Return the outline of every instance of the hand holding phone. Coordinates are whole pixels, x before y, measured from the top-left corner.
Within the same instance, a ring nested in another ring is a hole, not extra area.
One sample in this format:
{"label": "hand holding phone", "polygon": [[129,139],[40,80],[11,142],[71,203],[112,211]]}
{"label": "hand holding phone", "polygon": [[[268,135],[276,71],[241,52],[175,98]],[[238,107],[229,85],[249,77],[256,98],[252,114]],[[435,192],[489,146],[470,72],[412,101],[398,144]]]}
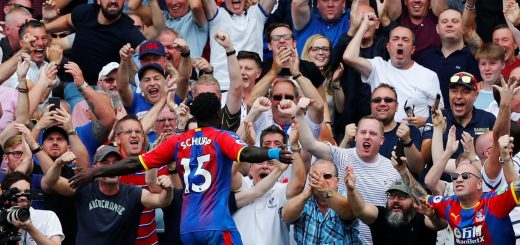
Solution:
{"label": "hand holding phone", "polygon": [[403,164],[403,160],[402,162],[401,157],[404,157],[404,140],[400,138],[398,138],[398,140],[396,144],[395,151],[396,159],[398,164],[401,165]]}
{"label": "hand holding phone", "polygon": [[56,110],[56,109],[60,108],[60,98],[56,97],[52,97],[50,98],[49,99],[49,103],[51,106],[49,110],[52,111]]}
{"label": "hand holding phone", "polygon": [[438,110],[440,101],[440,96],[441,98],[440,94],[437,94],[436,97],[433,107],[433,110],[432,115],[435,115],[437,110]]}

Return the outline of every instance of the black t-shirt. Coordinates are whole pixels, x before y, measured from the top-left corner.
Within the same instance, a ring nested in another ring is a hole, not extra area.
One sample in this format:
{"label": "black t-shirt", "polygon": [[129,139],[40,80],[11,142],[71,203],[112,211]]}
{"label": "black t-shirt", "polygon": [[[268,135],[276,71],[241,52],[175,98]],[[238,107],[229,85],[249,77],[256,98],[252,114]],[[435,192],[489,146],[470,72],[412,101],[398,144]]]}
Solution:
{"label": "black t-shirt", "polygon": [[164,236],[162,242],[164,244],[182,244],[180,237],[180,222],[182,206],[182,202],[183,190],[181,189],[174,189],[173,200],[170,206],[161,209],[164,213],[163,218],[165,229]]}
{"label": "black t-shirt", "polygon": [[119,49],[128,42],[134,48],[146,39],[141,32],[134,27],[132,19],[125,14],[121,14],[121,18],[109,25],[100,25],[97,20],[100,9],[99,5],[95,4],[79,5],[72,10],[71,17],[76,34],[72,47],[70,59],[79,65],[87,82],[91,85],[95,85],[97,81],[98,75],[103,66],[111,62],[120,62]]}
{"label": "black t-shirt", "polygon": [[387,223],[386,216],[388,211],[385,207],[377,206],[378,210],[378,216],[374,223],[370,225],[371,232],[374,245],[380,244],[389,245],[415,245],[419,244],[423,245],[432,244],[432,245],[436,243],[437,232],[429,229],[425,225],[425,217],[420,214],[416,214],[407,226],[404,226],[400,228],[394,228]]}
{"label": "black t-shirt", "polygon": [[137,230],[139,226],[139,219],[144,208],[141,202],[142,188],[134,186],[122,184],[119,185],[119,192],[113,196],[104,195],[100,190],[98,180],[76,190],[75,199],[75,204],[77,209],[78,229],[76,240],[77,245],[85,244],[106,245],[122,244],[120,245],[134,244],[137,236]]}
{"label": "black t-shirt", "polygon": [[[323,83],[325,79],[321,73],[321,71],[317,68],[315,64],[311,62],[303,60],[300,60],[300,66],[299,64],[300,71],[302,75],[309,79],[316,88],[317,88]],[[262,64],[262,73],[261,77],[262,77],[271,69],[273,60],[269,59],[270,60],[265,60]],[[290,70],[287,68],[282,68],[280,73],[279,76],[287,76],[287,77],[291,76]]]}

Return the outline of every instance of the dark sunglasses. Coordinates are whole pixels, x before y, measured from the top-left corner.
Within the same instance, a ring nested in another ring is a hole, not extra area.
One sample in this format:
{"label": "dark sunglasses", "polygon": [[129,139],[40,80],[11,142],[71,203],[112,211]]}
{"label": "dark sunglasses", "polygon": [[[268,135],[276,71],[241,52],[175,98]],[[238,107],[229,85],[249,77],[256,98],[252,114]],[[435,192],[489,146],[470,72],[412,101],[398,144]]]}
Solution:
{"label": "dark sunglasses", "polygon": [[272,96],[273,100],[277,101],[281,101],[282,99],[293,100],[294,100],[295,97],[291,95],[274,95]]}
{"label": "dark sunglasses", "polygon": [[63,38],[67,36],[68,34],[69,33],[62,32],[60,33],[51,33],[51,37],[56,38]]}
{"label": "dark sunglasses", "polygon": [[383,100],[385,103],[389,103],[396,102],[396,99],[389,97],[383,97],[385,98],[379,97],[374,97],[376,98],[372,98],[371,101],[373,103],[381,103]]}
{"label": "dark sunglasses", "polygon": [[11,155],[16,158],[18,158],[22,156],[23,152],[21,151],[15,151],[11,152],[7,152],[4,154],[9,155]]}
{"label": "dark sunglasses", "polygon": [[460,176],[461,176],[463,180],[467,180],[471,175],[477,178],[478,179],[480,179],[480,177],[470,172],[464,172],[460,174],[458,173],[451,173],[450,176],[452,180],[452,181],[456,181],[459,177]]}
{"label": "dark sunglasses", "polygon": [[333,176],[334,178],[333,174],[323,174],[323,176],[322,174],[323,178],[327,180],[332,178]]}

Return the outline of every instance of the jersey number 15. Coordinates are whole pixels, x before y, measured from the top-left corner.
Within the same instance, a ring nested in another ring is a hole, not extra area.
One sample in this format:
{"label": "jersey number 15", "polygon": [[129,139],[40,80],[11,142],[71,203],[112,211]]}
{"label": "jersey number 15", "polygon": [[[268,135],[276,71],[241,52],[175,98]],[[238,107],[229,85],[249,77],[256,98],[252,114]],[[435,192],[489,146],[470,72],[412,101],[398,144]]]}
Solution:
{"label": "jersey number 15", "polygon": [[204,178],[204,182],[200,185],[193,183],[190,186],[189,180],[189,176],[191,172],[190,165],[190,158],[182,158],[181,163],[184,169],[184,174],[183,176],[185,187],[184,193],[186,194],[190,193],[190,190],[194,192],[203,192],[207,190],[211,185],[212,179],[210,172],[202,168],[203,164],[210,160],[210,155],[206,154],[197,158],[197,167],[194,174],[194,177],[200,175]]}

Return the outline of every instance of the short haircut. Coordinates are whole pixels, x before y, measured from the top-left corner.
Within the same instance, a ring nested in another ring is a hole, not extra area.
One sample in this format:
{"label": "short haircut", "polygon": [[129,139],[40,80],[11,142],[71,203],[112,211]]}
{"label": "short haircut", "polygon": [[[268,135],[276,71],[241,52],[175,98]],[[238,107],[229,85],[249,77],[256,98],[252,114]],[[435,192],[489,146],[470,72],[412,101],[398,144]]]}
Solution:
{"label": "short haircut", "polygon": [[259,54],[255,52],[251,51],[239,51],[237,55],[237,58],[238,60],[247,59],[255,61],[259,68],[261,68],[261,60]]}
{"label": "short haircut", "polygon": [[181,38],[181,37],[180,33],[176,31],[177,30],[170,28],[166,27],[159,31],[159,32],[157,36],[158,38],[160,35],[167,34],[172,34],[176,35],[177,38]]}
{"label": "short haircut", "polygon": [[380,131],[382,136],[384,136],[384,126],[383,122],[374,116],[372,115],[367,115],[363,117],[359,120],[358,124],[358,128],[359,126],[363,120],[377,120],[379,124]]}
{"label": "short haircut", "polygon": [[508,26],[506,25],[508,24],[500,24],[496,25],[493,29],[493,32],[497,30],[504,29],[510,30]]}
{"label": "short haircut", "polygon": [[376,91],[380,89],[384,88],[388,89],[392,91],[394,95],[396,100],[397,100],[398,96],[397,95],[396,89],[392,86],[386,83],[382,83],[378,85],[373,91],[371,95],[373,95],[375,92]]}
{"label": "short haircut", "polygon": [[307,39],[304,45],[303,49],[301,53],[301,57],[299,57],[303,60],[310,61],[310,49],[316,40],[323,38],[327,40],[330,49],[331,47],[332,49],[332,44],[330,40],[330,39],[323,35],[319,34],[314,34]]}
{"label": "short haircut", "polygon": [[204,74],[198,78],[198,80],[193,83],[193,90],[194,94],[197,94],[197,90],[196,89],[198,85],[217,85],[219,88],[220,91],[220,84],[219,82],[213,75],[209,74]]}
{"label": "short haircut", "polygon": [[339,175],[338,169],[337,167],[332,161],[324,159],[317,159],[311,166],[311,170],[314,169],[312,168],[318,164],[328,164],[332,166],[333,166],[334,172],[334,177],[338,177]]}
{"label": "short haircut", "polygon": [[134,121],[138,122],[142,130],[142,125],[140,121],[136,116],[131,114],[127,114],[116,122],[114,128],[114,135],[118,135],[121,131],[121,124],[126,121]]}
{"label": "short haircut", "polygon": [[293,36],[292,29],[288,24],[280,22],[276,23],[273,23],[268,26],[265,30],[265,36],[268,43],[271,42],[271,34],[273,30],[277,28],[284,27],[291,31],[291,36],[294,38]]}
{"label": "short haircut", "polygon": [[44,23],[34,19],[33,19],[26,21],[20,28],[18,34],[19,32],[19,36],[21,40],[25,34],[28,28],[33,28],[33,29],[37,28],[41,28],[45,30],[46,30]]}
{"label": "short haircut", "polygon": [[[460,10],[450,7],[447,8],[438,15],[439,17],[444,13],[448,11],[454,11],[460,14],[461,16],[461,20],[462,18],[462,14],[463,14]],[[437,22],[438,23],[439,23],[441,19],[439,18]]]}
{"label": "short haircut", "polygon": [[399,28],[401,28],[408,29],[410,32],[412,36],[412,43],[414,46],[416,41],[415,34],[411,28],[404,26],[398,25],[389,32],[389,37],[388,41],[392,40],[391,39],[392,33]]}
{"label": "short haircut", "polygon": [[5,175],[1,183],[1,189],[4,191],[9,190],[13,184],[21,180],[24,180],[28,182],[30,186],[31,187],[32,187],[31,178],[24,174],[18,171],[14,171]]}
{"label": "short haircut", "polygon": [[5,22],[8,23],[10,22],[12,18],[15,18],[11,15],[13,15],[17,13],[23,15],[30,16],[32,19],[32,15],[29,10],[23,7],[13,7],[7,12],[5,18]]}
{"label": "short haircut", "polygon": [[210,123],[215,122],[218,116],[218,113],[221,108],[221,102],[215,93],[208,92],[204,92],[197,95],[197,96],[193,101],[190,106],[190,112],[196,119],[199,125],[205,123]]}
{"label": "short haircut", "polygon": [[270,126],[266,128],[261,132],[260,139],[260,145],[262,145],[264,140],[264,137],[268,134],[278,134],[282,135],[284,144],[286,143],[288,139],[288,135],[279,127],[273,124],[273,125]]}
{"label": "short haircut", "polygon": [[503,47],[497,44],[493,43],[486,43],[480,47],[475,55],[475,59],[480,61],[481,59],[485,59],[500,60],[501,62],[505,62],[505,51]]}
{"label": "short haircut", "polygon": [[272,96],[272,92],[274,88],[276,85],[277,84],[281,82],[285,82],[291,84],[292,87],[294,92],[295,98],[299,98],[299,92],[297,87],[293,81],[285,78],[275,78],[271,84],[270,88],[268,91],[268,96],[270,97]]}
{"label": "short haircut", "polygon": [[3,147],[4,150],[11,149],[16,146],[20,144],[22,144],[22,139],[23,139],[22,135],[14,135],[6,140]]}

